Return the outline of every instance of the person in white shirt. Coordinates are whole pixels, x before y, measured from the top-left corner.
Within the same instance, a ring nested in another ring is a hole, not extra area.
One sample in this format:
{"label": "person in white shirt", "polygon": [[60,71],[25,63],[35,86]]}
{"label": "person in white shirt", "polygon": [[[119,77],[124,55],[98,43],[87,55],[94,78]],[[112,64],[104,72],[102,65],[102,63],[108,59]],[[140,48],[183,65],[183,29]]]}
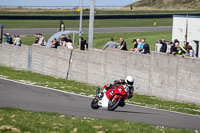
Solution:
{"label": "person in white shirt", "polygon": [[21,46],[21,39],[19,35],[16,36],[15,34],[13,37],[13,41],[14,45],[19,46]]}

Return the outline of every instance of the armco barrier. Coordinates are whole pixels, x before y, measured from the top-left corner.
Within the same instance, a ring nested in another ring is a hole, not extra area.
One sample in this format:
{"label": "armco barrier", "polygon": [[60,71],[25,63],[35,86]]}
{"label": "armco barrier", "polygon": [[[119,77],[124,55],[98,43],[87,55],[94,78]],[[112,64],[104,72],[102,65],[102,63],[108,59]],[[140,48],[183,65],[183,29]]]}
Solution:
{"label": "armco barrier", "polygon": [[91,84],[101,86],[108,83],[112,83],[114,80],[123,78],[127,75],[133,75],[135,79],[135,91],[136,93],[154,96],[168,100],[179,101],[189,103],[195,103],[200,105],[200,70],[198,69],[200,66],[200,59],[190,58],[174,57],[174,56],[158,53],[152,52],[151,55],[130,54],[129,52],[112,50],[105,50],[107,51],[97,50],[93,49],[86,52],[85,51],[75,50],[72,51],[65,48],[60,47],[57,49],[52,49],[44,47],[33,46],[31,51],[30,47],[26,46],[18,47],[4,44],[0,46],[0,65],[10,66],[19,69],[27,70],[30,69],[31,71],[47,75],[59,77],[64,78],[68,77],[68,79]]}

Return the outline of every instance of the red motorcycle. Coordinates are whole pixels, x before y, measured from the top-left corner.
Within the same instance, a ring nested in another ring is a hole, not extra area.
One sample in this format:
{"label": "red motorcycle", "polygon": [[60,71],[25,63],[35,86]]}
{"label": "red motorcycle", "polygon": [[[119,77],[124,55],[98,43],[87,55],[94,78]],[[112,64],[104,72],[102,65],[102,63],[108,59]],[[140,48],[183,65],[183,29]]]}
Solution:
{"label": "red motorcycle", "polygon": [[[130,90],[128,86],[121,84],[117,85],[119,86],[114,86],[110,88],[110,89],[105,92],[100,92],[100,91],[99,87],[96,92],[96,97],[92,100],[91,104],[91,108],[93,109],[97,109],[101,107],[108,109],[109,111],[113,111],[119,106],[123,107],[124,105],[125,107],[125,100],[132,97],[133,91],[133,89]],[[129,96],[127,97],[127,94],[131,95],[131,97]],[[104,87],[105,90],[106,86],[106,84]]]}

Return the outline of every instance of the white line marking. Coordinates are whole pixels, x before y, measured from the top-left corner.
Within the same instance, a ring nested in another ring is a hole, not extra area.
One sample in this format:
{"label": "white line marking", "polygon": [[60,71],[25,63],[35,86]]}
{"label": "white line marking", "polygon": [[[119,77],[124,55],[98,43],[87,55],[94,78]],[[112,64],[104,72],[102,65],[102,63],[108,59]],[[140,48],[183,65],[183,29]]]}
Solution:
{"label": "white line marking", "polygon": [[[13,80],[1,77],[0,78],[1,79],[9,81],[16,83],[23,84],[21,85],[26,85],[35,87],[42,88],[49,90],[51,90],[67,94],[69,94],[82,97],[90,98],[94,98],[95,97],[83,95],[70,92],[65,91],[52,88],[50,88],[42,86],[29,84],[20,82],[20,81]],[[192,116],[196,117],[200,117],[199,115],[187,114],[185,113],[172,111],[168,110],[160,109],[149,107],[143,106],[132,104],[127,103],[127,105],[132,106],[134,106],[144,108],[156,110],[161,111],[175,113],[179,114]]]}

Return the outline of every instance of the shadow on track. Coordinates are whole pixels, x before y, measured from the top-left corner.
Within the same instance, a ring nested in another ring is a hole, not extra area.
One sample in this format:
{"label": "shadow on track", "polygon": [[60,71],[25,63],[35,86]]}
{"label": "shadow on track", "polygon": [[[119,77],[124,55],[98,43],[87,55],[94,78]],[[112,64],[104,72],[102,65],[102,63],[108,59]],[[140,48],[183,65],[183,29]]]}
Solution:
{"label": "shadow on track", "polygon": [[114,110],[116,111],[112,111],[115,112],[125,113],[138,114],[154,114],[152,113],[140,112],[128,111]]}

